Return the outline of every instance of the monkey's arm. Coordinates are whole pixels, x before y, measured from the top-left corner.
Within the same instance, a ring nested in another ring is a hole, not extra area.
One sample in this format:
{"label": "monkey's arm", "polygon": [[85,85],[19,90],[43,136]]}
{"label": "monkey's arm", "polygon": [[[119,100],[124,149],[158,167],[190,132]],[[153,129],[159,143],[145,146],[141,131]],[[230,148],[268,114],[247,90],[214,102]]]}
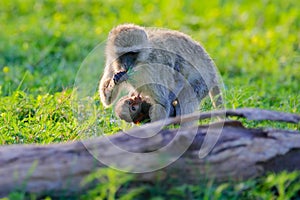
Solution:
{"label": "monkey's arm", "polygon": [[113,101],[116,97],[117,92],[118,93],[116,85],[114,83],[113,79],[104,79],[102,78],[100,82],[99,93],[100,91],[100,98],[104,106],[109,106]]}
{"label": "monkey's arm", "polygon": [[152,96],[154,103],[153,102],[149,112],[149,116],[151,121],[152,122],[168,118],[170,114],[171,104],[171,102],[174,100],[169,99],[170,95],[170,92],[165,88],[158,85],[157,85],[152,88],[156,88],[152,95]]}
{"label": "monkey's arm", "polygon": [[150,118],[151,122],[152,122],[160,120],[165,119],[170,115],[166,113],[169,113],[165,107],[159,104],[155,104],[151,106],[149,113]]}

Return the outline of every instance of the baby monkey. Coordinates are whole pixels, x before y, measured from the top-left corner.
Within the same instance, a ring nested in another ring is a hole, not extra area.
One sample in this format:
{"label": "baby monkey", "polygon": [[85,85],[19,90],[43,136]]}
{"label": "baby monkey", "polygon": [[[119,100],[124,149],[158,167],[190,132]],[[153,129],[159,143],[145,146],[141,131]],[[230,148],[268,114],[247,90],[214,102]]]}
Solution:
{"label": "baby monkey", "polygon": [[136,124],[141,123],[145,123],[150,121],[149,111],[151,106],[149,99],[143,97],[143,98],[139,95],[132,95],[131,97],[125,96],[120,99],[117,103],[115,109],[116,114],[119,118],[124,120],[127,122],[132,122]]}
{"label": "baby monkey", "polygon": [[[130,123],[132,122],[136,124],[141,123],[146,123],[151,121],[150,116],[150,110],[152,105],[151,103],[151,99],[148,97],[144,97],[139,94],[135,95],[136,94],[132,94],[130,98],[130,96],[125,96],[123,97],[116,103],[115,110],[116,115],[121,119],[125,120],[125,121]],[[170,109],[169,117],[174,117],[180,114],[178,102],[179,101],[175,100],[172,103],[172,109]]]}

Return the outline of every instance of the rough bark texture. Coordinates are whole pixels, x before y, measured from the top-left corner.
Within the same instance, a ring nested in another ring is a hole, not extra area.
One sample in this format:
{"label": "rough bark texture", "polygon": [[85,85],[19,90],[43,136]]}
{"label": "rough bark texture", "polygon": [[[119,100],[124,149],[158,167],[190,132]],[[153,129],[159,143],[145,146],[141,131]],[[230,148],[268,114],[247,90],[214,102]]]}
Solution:
{"label": "rough bark texture", "polygon": [[[128,166],[135,165],[135,158],[127,159],[126,155],[118,150],[117,146],[131,152],[145,153],[155,151],[167,145],[173,146],[177,148],[186,141],[192,141],[187,150],[171,164],[156,171],[145,173],[139,173],[135,176],[137,180],[146,181],[154,180],[159,176],[163,178],[171,177],[183,181],[193,182],[206,178],[213,178],[220,181],[236,179],[245,179],[259,176],[269,171],[278,172],[284,170],[300,170],[300,133],[296,131],[265,129],[246,129],[239,121],[228,121],[224,123],[221,135],[212,151],[203,159],[199,159],[199,151],[208,130],[208,126],[200,126],[196,129],[191,127],[182,129],[180,133],[180,137],[176,137],[178,130],[163,130],[154,136],[147,138],[137,138],[132,135],[146,135],[158,127],[163,126],[161,122],[146,125],[140,128],[130,131],[131,134],[121,132],[106,138],[95,138],[88,140],[67,143],[46,145],[13,145],[0,147],[0,198],[13,191],[18,190],[40,194],[47,192],[68,194],[74,192],[79,192],[85,189],[80,183],[84,177],[99,168],[106,168],[108,167],[98,160],[114,160],[117,165]],[[241,109],[237,110],[220,111],[212,113],[202,113],[200,118],[224,115],[245,117],[252,120],[275,120],[299,123],[300,116],[284,113],[253,109]],[[148,167],[158,162],[154,159],[143,160],[141,167]],[[191,115],[179,120],[193,120],[198,115]],[[166,124],[178,123],[178,119],[169,119]],[[164,154],[164,159],[172,159],[173,154]]]}

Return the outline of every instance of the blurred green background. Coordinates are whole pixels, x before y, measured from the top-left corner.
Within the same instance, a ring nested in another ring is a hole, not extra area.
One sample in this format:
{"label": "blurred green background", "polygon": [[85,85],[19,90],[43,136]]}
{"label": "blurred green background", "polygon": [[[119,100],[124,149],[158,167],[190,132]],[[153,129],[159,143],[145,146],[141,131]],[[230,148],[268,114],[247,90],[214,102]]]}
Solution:
{"label": "blurred green background", "polygon": [[[202,43],[216,63],[228,87],[240,87],[251,86],[255,88],[254,93],[262,96],[275,91],[276,93],[283,92],[287,94],[299,92],[298,82],[300,78],[299,67],[300,60],[299,55],[299,30],[300,22],[298,1],[291,0],[283,1],[279,0],[271,1],[228,1],[224,0],[216,1],[142,1],[138,2],[129,0],[123,1],[36,1],[30,0],[8,1],[1,0],[0,13],[0,39],[0,66],[2,70],[0,77],[3,95],[7,95],[18,88],[22,82],[20,89],[32,92],[55,92],[67,87],[71,87],[76,73],[81,62],[96,45],[105,40],[110,28],[122,23],[134,23],[145,26],[162,27],[179,30],[191,35],[195,39]],[[280,100],[286,95],[273,95]]]}
{"label": "blurred green background", "polygon": [[[78,139],[78,122],[72,111],[70,96],[76,75],[82,62],[98,43],[104,42],[110,29],[122,23],[134,23],[144,26],[169,28],[178,30],[190,35],[202,44],[214,60],[222,76],[225,85],[226,103],[227,108],[255,107],[296,113],[300,112],[300,1],[294,0],[263,0],[259,1],[247,0],[176,1],[166,0],[139,1],[129,0],[120,1],[112,0],[103,1],[73,0],[0,0],[0,144],[25,143],[42,143],[59,142]],[[98,125],[103,127],[108,134],[120,130],[120,125],[125,126],[124,123],[113,120],[112,110],[104,110],[99,102],[98,97],[94,97],[97,107],[100,112]],[[299,130],[299,126],[273,123],[272,126]],[[251,186],[252,196],[259,187]],[[249,126],[257,126],[266,124],[249,123]],[[277,197],[275,193],[270,192],[270,197]]]}

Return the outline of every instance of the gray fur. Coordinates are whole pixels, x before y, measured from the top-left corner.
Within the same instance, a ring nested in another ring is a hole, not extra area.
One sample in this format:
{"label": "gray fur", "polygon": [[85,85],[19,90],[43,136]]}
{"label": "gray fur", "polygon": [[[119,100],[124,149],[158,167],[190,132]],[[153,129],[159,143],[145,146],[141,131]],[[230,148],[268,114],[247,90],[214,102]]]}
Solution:
{"label": "gray fur", "polygon": [[[100,82],[99,90],[102,103],[108,107],[116,98],[121,87],[127,88],[131,93],[135,92],[151,98],[152,104],[150,111],[151,122],[168,117],[172,111],[171,106],[176,97],[180,106],[180,114],[185,114],[194,112],[198,107],[200,102],[209,92],[214,91],[213,96],[220,94],[220,89],[212,89],[218,87],[218,79],[215,66],[212,60],[199,43],[193,40],[189,36],[177,31],[160,29],[146,28],[130,24],[126,24],[115,27],[109,34],[106,49],[106,64],[103,76]],[[112,81],[116,73],[128,70],[128,65],[125,66],[118,58],[125,55],[130,52],[138,52],[136,57],[130,68],[134,73],[121,83]],[[220,96],[218,104],[223,102]]]}

